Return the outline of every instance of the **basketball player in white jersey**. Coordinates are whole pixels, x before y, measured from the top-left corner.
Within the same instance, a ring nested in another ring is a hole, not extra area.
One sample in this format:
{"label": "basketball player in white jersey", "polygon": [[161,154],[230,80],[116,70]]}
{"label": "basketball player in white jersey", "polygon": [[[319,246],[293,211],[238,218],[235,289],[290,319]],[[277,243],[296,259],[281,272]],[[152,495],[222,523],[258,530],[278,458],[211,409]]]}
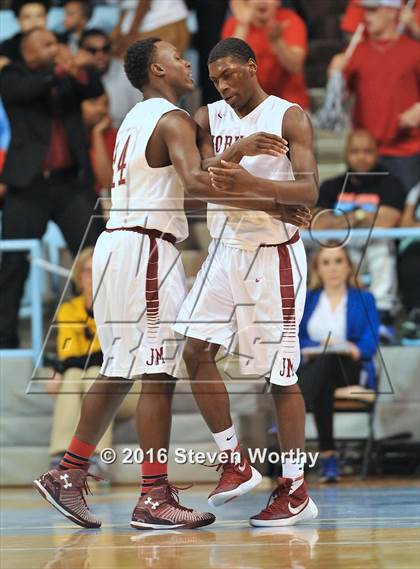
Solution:
{"label": "basketball player in white jersey", "polygon": [[[171,328],[186,293],[184,272],[179,254],[173,244],[187,238],[188,230],[184,207],[184,188],[192,195],[207,200],[213,193],[209,174],[202,170],[200,153],[196,145],[197,125],[188,114],[175,106],[178,99],[193,88],[190,64],[181,58],[174,46],[155,37],[132,44],[125,55],[125,71],[131,83],[143,92],[144,100],[129,112],[119,130],[115,147],[111,213],[106,231],[98,238],[93,262],[94,314],[104,358],[101,374],[83,400],[80,419],[74,436],[58,468],[43,475],[33,483],[43,497],[73,522],[84,527],[97,528],[102,524],[89,510],[84,497],[87,486],[89,460],[122,400],[131,388],[133,379],[140,376],[143,380],[136,416],[136,425],[140,446],[143,451],[141,495],[133,512],[131,524],[136,529],[194,528],[210,524],[215,519],[213,514],[196,512],[179,504],[176,489],[167,480],[167,455],[170,437],[172,396],[182,352]],[[305,220],[307,213],[303,208],[279,209],[274,202],[266,208],[296,221]],[[281,137],[268,137],[267,152],[285,152]],[[244,192],[239,201],[240,207],[258,208],[253,192]],[[226,204],[230,196],[218,191],[217,196]]]}
{"label": "basketball player in white jersey", "polygon": [[[306,295],[306,258],[297,226],[282,222],[265,212],[245,211],[209,203],[208,208],[208,225],[212,238],[209,253],[181,310],[174,329],[187,336],[184,355],[196,401],[221,451],[241,452],[230,414],[228,394],[215,362],[220,346],[233,354],[237,344],[241,373],[256,375],[269,380],[276,409],[282,451],[304,450],[305,409],[296,374],[300,359],[298,332]],[[261,195],[261,205],[265,199],[314,206],[318,197],[318,173],[312,150],[312,129],[308,117],[297,105],[265,93],[258,82],[256,57],[247,43],[235,37],[218,42],[209,55],[209,75],[223,99],[200,109],[194,118],[211,137],[213,146],[203,137],[202,151],[215,188],[237,198],[250,189]],[[317,516],[317,508],[307,494],[301,462],[295,464],[292,457],[283,464],[283,475],[266,508],[249,520],[252,526],[285,526],[312,519]],[[219,483],[209,497],[209,504],[218,506],[248,491],[260,482],[261,476],[241,454],[241,461],[232,460],[223,465]],[[289,155],[244,155],[243,150],[252,135],[261,131],[285,138],[289,145]],[[217,163],[219,156],[231,162]]]}

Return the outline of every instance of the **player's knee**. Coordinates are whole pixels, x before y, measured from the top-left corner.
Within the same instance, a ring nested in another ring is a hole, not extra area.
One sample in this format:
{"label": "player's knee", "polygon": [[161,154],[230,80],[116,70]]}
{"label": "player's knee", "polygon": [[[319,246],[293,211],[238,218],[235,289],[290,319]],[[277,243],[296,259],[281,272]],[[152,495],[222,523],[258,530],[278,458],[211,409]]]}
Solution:
{"label": "player's knee", "polygon": [[148,375],[144,375],[142,380],[142,384],[141,395],[155,395],[157,396],[161,395],[167,397],[172,397],[175,387],[176,383],[176,379],[170,375],[164,374],[152,374]]}
{"label": "player's knee", "polygon": [[302,396],[302,394],[300,388],[298,384],[295,384],[287,386],[282,386],[274,384],[271,384],[271,392],[274,398],[275,397],[280,397],[288,395],[301,396]]}
{"label": "player's knee", "polygon": [[192,378],[191,374],[194,374],[200,362],[208,360],[211,356],[209,350],[209,343],[202,340],[192,338],[188,338],[185,345],[183,355],[184,360],[191,377]]}

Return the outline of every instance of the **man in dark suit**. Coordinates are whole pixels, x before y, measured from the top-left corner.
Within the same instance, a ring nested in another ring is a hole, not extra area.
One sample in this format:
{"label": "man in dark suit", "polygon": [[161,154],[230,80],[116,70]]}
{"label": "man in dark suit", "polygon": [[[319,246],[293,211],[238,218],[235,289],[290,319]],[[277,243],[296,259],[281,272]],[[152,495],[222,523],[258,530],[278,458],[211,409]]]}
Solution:
{"label": "man in dark suit", "polygon": [[[0,75],[0,93],[11,125],[12,137],[6,160],[0,181],[8,186],[3,208],[2,239],[41,238],[50,219],[54,220],[60,227],[73,255],[77,253],[88,228],[84,244],[89,245],[94,243],[103,226],[97,221],[90,223],[94,208],[93,177],[90,163],[86,136],[81,117],[81,101],[85,99],[97,97],[103,93],[103,87],[97,75],[85,66],[83,51],[74,59],[65,46],[59,46],[54,34],[44,29],[35,29],[23,37],[21,49],[24,62],[7,65]],[[18,345],[17,326],[18,308],[29,267],[24,253],[4,253],[0,273],[0,348],[13,348]]]}

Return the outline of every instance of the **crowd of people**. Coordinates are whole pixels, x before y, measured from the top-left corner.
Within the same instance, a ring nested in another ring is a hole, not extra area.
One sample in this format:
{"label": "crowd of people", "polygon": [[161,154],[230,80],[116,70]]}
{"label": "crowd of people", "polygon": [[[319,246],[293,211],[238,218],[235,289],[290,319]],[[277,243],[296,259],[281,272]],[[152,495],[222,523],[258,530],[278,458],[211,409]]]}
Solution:
{"label": "crowd of people", "polygon": [[[49,220],[57,222],[72,254],[93,245],[103,228],[97,196],[108,196],[112,185],[112,163],[117,130],[128,112],[141,98],[141,93],[131,85],[125,74],[122,58],[127,47],[139,39],[157,36],[173,44],[183,54],[190,45],[198,50],[198,92],[204,105],[220,98],[209,77],[207,63],[209,52],[220,38],[235,37],[245,40],[256,54],[259,81],[266,92],[296,103],[309,113],[313,112],[305,77],[305,64],[309,51],[308,24],[300,3],[277,0],[126,0],[119,2],[120,16],[112,33],[89,25],[96,3],[85,0],[13,0],[10,4],[21,30],[0,45],[0,147],[2,222],[2,239],[42,238]],[[319,201],[313,211],[315,229],[366,228],[419,227],[420,145],[420,1],[407,5],[401,0],[350,0],[340,24],[348,48],[332,58],[328,73],[340,73],[346,87],[343,97],[352,98],[352,130],[348,135],[344,160],[346,168],[342,175],[323,181]],[[311,278],[312,285],[303,322],[302,348],[323,343],[331,330],[320,329],[320,322],[334,326],[333,340],[348,342],[345,365],[351,381],[375,389],[375,375],[372,366],[376,334],[389,343],[395,340],[394,323],[402,305],[406,316],[401,335],[410,340],[420,339],[419,262],[420,238],[412,237],[399,241],[375,238],[365,249],[365,243],[352,240],[347,251],[338,246],[315,252]],[[18,347],[18,312],[29,264],[21,252],[3,254],[0,277],[0,348]],[[331,402],[336,384],[320,385],[306,379],[320,376],[316,359],[304,358],[302,375],[309,388],[303,390],[309,406],[313,407],[326,459],[334,455]],[[59,349],[58,356],[64,366],[54,387],[60,392],[68,368],[82,369],[94,334],[90,302],[82,294],[60,310],[82,312],[81,321],[87,316],[77,360],[68,362]],[[372,345],[353,321],[359,309],[353,263],[369,275],[369,291],[366,296],[369,307]],[[63,33],[47,29],[47,15],[51,5],[63,7]],[[188,24],[190,9],[195,12],[199,30],[193,39]],[[51,445],[53,456],[65,450],[57,441]],[[321,362],[333,370],[338,362],[332,357]],[[75,402],[71,425],[80,402]],[[341,266],[335,275],[333,263]]]}

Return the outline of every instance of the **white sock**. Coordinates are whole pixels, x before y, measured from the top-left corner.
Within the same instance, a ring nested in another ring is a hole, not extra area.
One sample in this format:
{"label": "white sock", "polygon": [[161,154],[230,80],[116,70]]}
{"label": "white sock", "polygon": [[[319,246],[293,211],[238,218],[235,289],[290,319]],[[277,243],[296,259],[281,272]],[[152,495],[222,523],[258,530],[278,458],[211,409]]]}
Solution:
{"label": "white sock", "polygon": [[288,478],[295,479],[300,477],[304,475],[304,462],[302,461],[296,462],[290,458],[285,458],[285,459],[282,465],[282,473],[284,478]]}
{"label": "white sock", "polygon": [[234,425],[225,430],[221,432],[217,433],[212,433],[212,434],[217,445],[221,451],[228,450],[234,450],[238,446],[238,442]]}

